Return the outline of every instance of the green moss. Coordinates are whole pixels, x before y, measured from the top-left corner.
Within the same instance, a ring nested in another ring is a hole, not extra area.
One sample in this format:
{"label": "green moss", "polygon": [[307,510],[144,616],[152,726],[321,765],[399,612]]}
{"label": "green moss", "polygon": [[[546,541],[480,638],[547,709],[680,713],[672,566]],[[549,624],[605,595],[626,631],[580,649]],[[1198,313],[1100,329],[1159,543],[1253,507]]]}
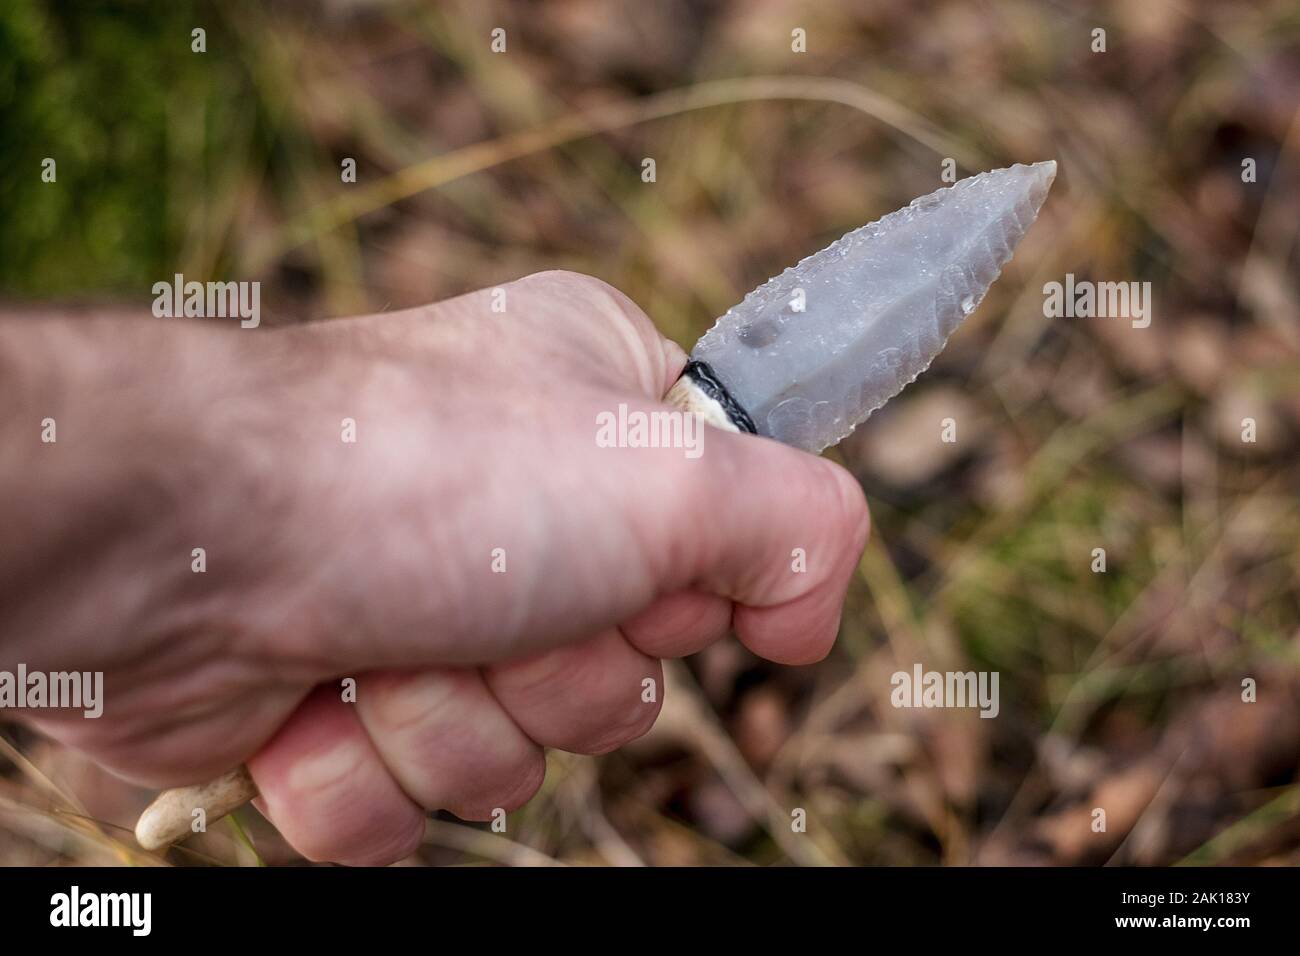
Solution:
{"label": "green moss", "polygon": [[[182,0],[166,3],[41,3],[36,0],[11,0],[0,6],[0,151],[0,206],[6,213],[0,237],[0,291],[19,296],[137,293],[173,268],[189,214],[217,197],[180,193],[177,188],[247,164],[247,155],[232,154],[226,132],[257,112],[257,99],[215,5]],[[207,53],[191,52],[191,31],[201,25],[207,32]],[[41,171],[46,157],[55,160],[57,181],[44,183]]]}

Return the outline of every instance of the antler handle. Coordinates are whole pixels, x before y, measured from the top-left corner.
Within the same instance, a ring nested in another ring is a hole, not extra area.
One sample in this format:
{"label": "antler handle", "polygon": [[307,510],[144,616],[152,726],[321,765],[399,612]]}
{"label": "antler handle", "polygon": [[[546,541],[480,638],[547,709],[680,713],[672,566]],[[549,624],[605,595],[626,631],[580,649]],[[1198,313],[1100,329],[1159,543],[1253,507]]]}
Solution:
{"label": "antler handle", "polygon": [[150,850],[163,848],[191,833],[195,809],[204,810],[205,826],[220,819],[257,796],[258,791],[246,768],[242,766],[204,784],[165,790],[141,814],[135,829],[136,839],[143,848]]}

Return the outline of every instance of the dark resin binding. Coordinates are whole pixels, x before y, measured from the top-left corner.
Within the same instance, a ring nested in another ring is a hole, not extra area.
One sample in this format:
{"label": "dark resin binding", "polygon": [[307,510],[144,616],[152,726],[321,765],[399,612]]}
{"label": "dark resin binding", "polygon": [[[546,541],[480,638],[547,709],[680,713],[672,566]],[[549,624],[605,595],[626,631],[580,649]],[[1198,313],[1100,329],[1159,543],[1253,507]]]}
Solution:
{"label": "dark resin binding", "polygon": [[708,396],[719,403],[732,423],[741,431],[752,434],[757,434],[757,429],[752,419],[745,410],[730,394],[707,363],[702,361],[690,360],[685,368],[683,375],[688,376]]}

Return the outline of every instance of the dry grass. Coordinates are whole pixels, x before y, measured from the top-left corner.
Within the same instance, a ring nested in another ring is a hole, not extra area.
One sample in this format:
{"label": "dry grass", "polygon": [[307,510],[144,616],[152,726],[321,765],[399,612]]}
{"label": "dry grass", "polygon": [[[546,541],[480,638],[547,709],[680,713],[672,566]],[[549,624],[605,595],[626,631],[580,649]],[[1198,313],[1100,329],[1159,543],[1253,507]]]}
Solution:
{"label": "dry grass", "polygon": [[[1300,301],[1296,213],[1300,208],[1300,15],[1294,4],[1156,0],[1150,3],[598,3],[433,5],[336,1],[195,7],[211,33],[207,64],[222,77],[176,84],[150,119],[175,162],[130,175],[163,179],[154,245],[99,273],[58,246],[59,221],[24,251],[43,287],[4,274],[11,293],[58,295],[89,274],[88,295],[119,294],[137,274],[262,278],[264,306],[282,321],[408,306],[552,267],[589,271],[624,289],[685,346],[749,288],[846,231],[937,187],[941,159],[956,158],[962,172],[1056,157],[1062,172],[1041,219],[993,292],[930,372],[836,452],[870,492],[876,524],[832,659],[812,669],[778,669],[725,645],[671,670],[664,721],[649,738],[604,759],[553,755],[546,787],[501,836],[443,819],[430,823],[423,863],[1300,863],[1300,456]],[[94,771],[26,736],[0,784],[0,862],[141,862],[114,824],[128,824],[143,795],[106,786]],[[1002,715],[892,709],[888,675],[919,660],[932,669],[991,669],[1001,673]],[[1117,320],[1044,319],[1041,286],[1068,273],[1104,281],[1151,281],[1156,313],[1150,329]],[[250,810],[247,841],[225,826],[171,856],[172,863],[287,863],[293,856]],[[509,30],[509,53],[492,55],[486,37],[494,25]],[[356,157],[361,183],[341,187],[338,162]],[[938,442],[938,419],[960,421],[957,445]],[[97,26],[43,13],[53,33]],[[1241,678],[1259,680],[1259,703],[1240,703]],[[810,53],[789,52],[794,26],[808,29]],[[1107,28],[1109,53],[1089,52],[1092,27]],[[1108,833],[1091,833],[1089,812],[1107,807]],[[807,809],[808,834],[790,832],[792,807]],[[1092,548],[1107,548],[1108,573],[1090,572]],[[1258,443],[1239,441],[1244,416],[1258,420]],[[1241,183],[1241,158],[1257,160],[1258,183]],[[221,109],[219,92],[238,88],[241,110]],[[640,182],[644,156],[656,158],[658,182]],[[209,105],[196,117],[185,95]]]}

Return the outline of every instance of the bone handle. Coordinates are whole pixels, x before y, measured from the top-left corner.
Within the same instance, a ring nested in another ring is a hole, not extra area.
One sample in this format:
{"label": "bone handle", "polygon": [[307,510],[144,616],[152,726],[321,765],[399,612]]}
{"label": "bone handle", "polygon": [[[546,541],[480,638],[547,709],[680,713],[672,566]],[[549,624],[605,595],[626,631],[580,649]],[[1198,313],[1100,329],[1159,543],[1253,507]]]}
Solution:
{"label": "bone handle", "polygon": [[153,851],[164,847],[192,833],[193,810],[202,809],[205,814],[205,826],[218,820],[257,796],[257,789],[246,768],[241,766],[205,784],[183,787],[164,791],[141,814],[135,829],[136,839],[143,848]]}
{"label": "bone handle", "polygon": [[[141,814],[135,830],[136,839],[144,849],[153,850],[165,847],[191,833],[194,809],[202,809],[205,814],[205,824],[212,824],[257,796],[257,788],[245,768],[241,766],[205,784],[182,787],[164,791]],[[707,423],[729,431],[739,431],[722,404],[693,378],[689,368],[669,391],[664,400],[680,410],[700,415]]]}

